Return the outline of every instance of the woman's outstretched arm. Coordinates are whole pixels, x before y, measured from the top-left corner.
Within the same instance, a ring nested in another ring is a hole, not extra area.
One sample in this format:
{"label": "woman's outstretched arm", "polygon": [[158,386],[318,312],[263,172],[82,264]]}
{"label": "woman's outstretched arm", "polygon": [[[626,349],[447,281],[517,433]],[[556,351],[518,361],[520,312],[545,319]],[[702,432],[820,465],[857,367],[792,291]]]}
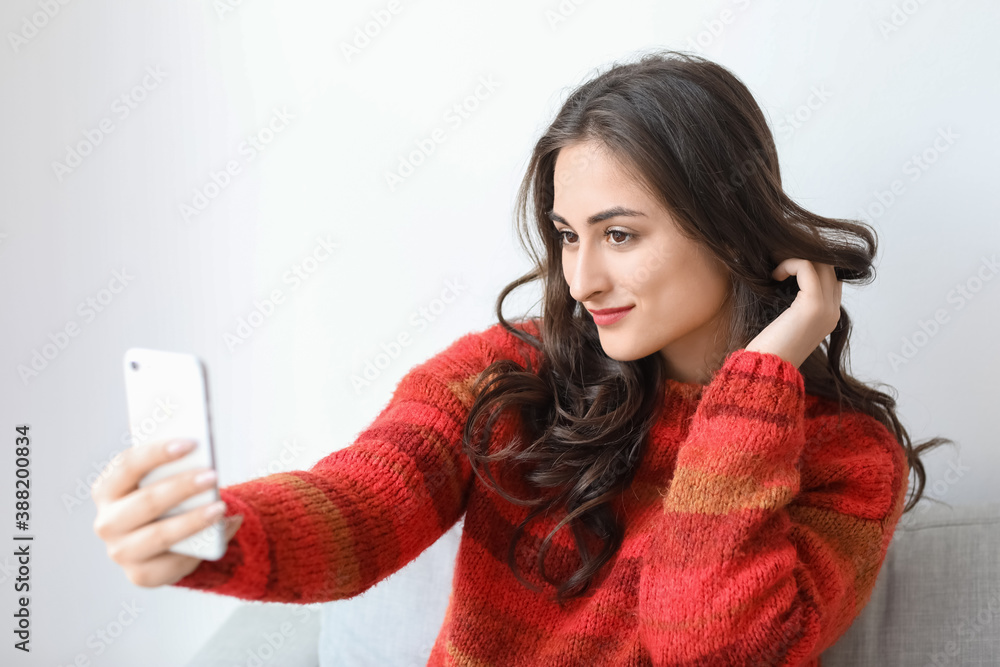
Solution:
{"label": "woman's outstretched arm", "polygon": [[462,431],[473,399],[469,388],[476,375],[498,357],[495,326],[488,331],[466,334],[440,353],[409,371],[395,388],[392,399],[352,445],[332,453],[307,470],[278,473],[219,489],[227,507],[226,515],[243,514],[244,520],[221,561],[203,561],[197,569],[173,585],[251,600],[308,603],[355,597],[410,562],[452,527],[465,511],[472,470],[461,448]]}

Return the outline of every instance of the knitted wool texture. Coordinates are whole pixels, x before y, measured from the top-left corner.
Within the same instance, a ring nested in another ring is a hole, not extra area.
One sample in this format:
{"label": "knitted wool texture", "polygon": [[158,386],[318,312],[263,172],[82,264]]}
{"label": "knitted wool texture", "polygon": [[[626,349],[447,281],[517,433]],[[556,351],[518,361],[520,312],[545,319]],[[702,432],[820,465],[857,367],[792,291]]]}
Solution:
{"label": "knitted wool texture", "polygon": [[[541,578],[536,563],[539,545],[566,512],[534,519],[518,542],[516,561],[521,575],[542,591],[527,590],[504,562],[513,530],[531,509],[507,502],[480,482],[461,449],[461,434],[473,400],[471,385],[480,371],[497,359],[540,362],[539,352],[496,325],[464,336],[402,377],[387,405],[351,445],[327,455],[308,470],[277,473],[219,489],[229,514],[245,518],[220,561],[206,561],[173,585],[255,601],[311,603],[357,596],[412,561],[465,515],[448,608],[428,666],[820,665],[820,654],[843,635],[869,599],[905,502],[910,469],[901,446],[882,424],[866,414],[845,412],[838,419],[836,403],[806,393],[799,369],[777,355],[740,349],[732,352],[707,386],[668,380],[663,414],[650,433],[647,449],[633,482],[615,505],[626,528],[623,546],[600,570],[587,596],[560,606],[550,600],[555,588]],[[561,582],[582,564],[568,525],[554,536],[544,564],[548,575]],[[496,451],[522,427],[509,410],[499,419],[489,451]],[[531,497],[513,474],[507,474],[490,466],[503,488],[517,497]],[[516,325],[538,336],[537,320]]]}

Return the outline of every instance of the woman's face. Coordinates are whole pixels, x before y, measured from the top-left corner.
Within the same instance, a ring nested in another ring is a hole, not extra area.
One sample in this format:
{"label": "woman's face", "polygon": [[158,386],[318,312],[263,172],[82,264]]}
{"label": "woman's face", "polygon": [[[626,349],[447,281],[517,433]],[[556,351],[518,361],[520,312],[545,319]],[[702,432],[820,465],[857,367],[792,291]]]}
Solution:
{"label": "woman's face", "polygon": [[[728,268],[700,245],[681,235],[669,213],[635,181],[628,178],[617,162],[592,142],[570,144],[559,151],[554,170],[554,204],[549,216],[557,233],[562,233],[562,269],[573,298],[581,303],[592,315],[595,310],[631,307],[627,314],[613,323],[603,324],[595,317],[602,347],[609,357],[622,361],[636,360],[657,351],[663,354],[670,378],[683,382],[706,384],[712,379],[708,370],[724,358],[723,303],[729,288]],[[589,217],[599,216],[600,220],[588,225]]]}

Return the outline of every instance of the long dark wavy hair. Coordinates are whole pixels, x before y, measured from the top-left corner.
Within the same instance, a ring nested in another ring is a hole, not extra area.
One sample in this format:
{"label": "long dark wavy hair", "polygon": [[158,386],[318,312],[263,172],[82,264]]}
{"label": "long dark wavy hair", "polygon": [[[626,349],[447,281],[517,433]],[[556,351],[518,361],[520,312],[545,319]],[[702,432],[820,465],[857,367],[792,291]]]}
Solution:
{"label": "long dark wavy hair", "polygon": [[[543,541],[537,558],[541,576],[557,589],[558,603],[586,594],[592,578],[622,545],[624,533],[611,504],[631,483],[643,457],[647,436],[663,404],[666,374],[665,361],[658,352],[633,361],[617,361],[604,354],[593,319],[572,297],[563,275],[560,242],[547,215],[554,201],[554,168],[559,149],[578,142],[595,141],[656,196],[688,237],[703,245],[728,267],[732,282],[724,308],[728,308],[728,351],[740,350],[792,303],[798,289],[794,276],[779,283],[770,275],[780,261],[793,257],[834,265],[838,279],[865,286],[874,280],[877,232],[861,221],[822,217],[799,206],[783,191],[776,149],[769,126],[747,87],[728,69],[699,56],[677,51],[655,51],[632,62],[617,63],[574,90],[536,144],[516,198],[515,216],[521,244],[534,261],[534,268],[504,287],[496,302],[496,317],[507,331],[542,352],[537,369],[509,360],[497,361],[479,375],[473,387],[475,399],[463,433],[464,448],[476,475],[509,502],[536,507],[513,532],[506,564],[524,586],[535,588],[519,575],[514,561],[515,547],[529,521],[560,506],[568,513]],[[924,493],[925,475],[920,453],[952,440],[937,437],[915,448],[895,413],[895,399],[854,379],[845,368],[852,322],[842,306],[837,327],[800,366],[807,392],[836,401],[840,408],[867,413],[886,426],[902,447],[919,485],[903,512],[910,511]],[[502,303],[513,290],[538,279],[542,284],[542,315],[537,320],[540,339],[503,318]],[[569,523],[583,565],[564,582],[555,582],[545,573],[544,559],[554,534]],[[518,410],[531,442],[514,441],[490,455],[488,443],[499,414],[512,407]],[[497,485],[489,463],[504,460],[523,467],[523,482],[536,493],[533,499],[516,498]],[[586,544],[596,539],[601,548],[594,555]]]}

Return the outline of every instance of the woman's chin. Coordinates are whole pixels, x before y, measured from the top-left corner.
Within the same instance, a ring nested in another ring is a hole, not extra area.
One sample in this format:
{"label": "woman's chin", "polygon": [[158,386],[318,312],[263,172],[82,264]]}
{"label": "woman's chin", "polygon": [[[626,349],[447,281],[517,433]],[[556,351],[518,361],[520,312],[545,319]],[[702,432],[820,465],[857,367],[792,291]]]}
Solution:
{"label": "woman's chin", "polygon": [[623,362],[637,360],[647,355],[634,346],[612,344],[601,339],[602,347],[605,354],[612,359]]}

